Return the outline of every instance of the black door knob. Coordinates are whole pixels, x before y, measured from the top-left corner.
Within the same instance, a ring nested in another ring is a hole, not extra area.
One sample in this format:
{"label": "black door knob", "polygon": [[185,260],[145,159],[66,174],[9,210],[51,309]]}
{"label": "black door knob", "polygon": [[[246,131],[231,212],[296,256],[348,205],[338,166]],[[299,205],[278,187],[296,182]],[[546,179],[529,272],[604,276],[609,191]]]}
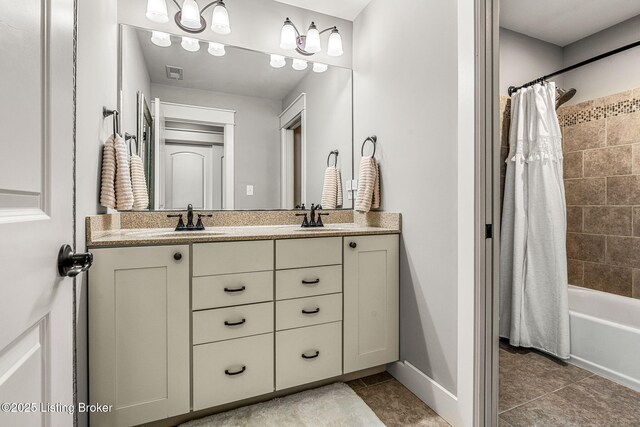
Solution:
{"label": "black door knob", "polygon": [[173,257],[176,261],[180,261],[182,258],[182,254],[180,252],[176,252],[173,256]]}
{"label": "black door knob", "polygon": [[357,243],[355,242],[350,242],[349,245],[351,248],[355,248],[357,247]]}

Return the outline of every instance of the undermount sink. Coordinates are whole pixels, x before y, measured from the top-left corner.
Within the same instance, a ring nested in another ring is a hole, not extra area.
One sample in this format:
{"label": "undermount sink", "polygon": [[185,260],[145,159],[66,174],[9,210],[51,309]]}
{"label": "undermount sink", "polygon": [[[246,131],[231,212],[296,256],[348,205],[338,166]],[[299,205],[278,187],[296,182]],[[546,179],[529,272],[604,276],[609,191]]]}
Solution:
{"label": "undermount sink", "polygon": [[157,237],[172,237],[189,236],[191,237],[200,235],[205,236],[221,235],[225,234],[218,231],[210,230],[197,230],[179,231],[163,229],[155,230],[146,229],[144,230],[127,232],[127,235],[131,237],[137,237],[137,236],[150,238]]}

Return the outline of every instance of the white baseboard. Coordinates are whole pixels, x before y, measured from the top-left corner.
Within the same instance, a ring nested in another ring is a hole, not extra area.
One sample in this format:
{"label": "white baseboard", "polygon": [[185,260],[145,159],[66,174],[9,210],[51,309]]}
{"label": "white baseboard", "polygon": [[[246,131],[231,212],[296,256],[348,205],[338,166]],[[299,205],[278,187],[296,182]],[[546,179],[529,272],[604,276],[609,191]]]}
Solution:
{"label": "white baseboard", "polygon": [[615,382],[640,392],[640,381],[624,374],[605,367],[573,355],[572,354],[568,362],[569,363],[611,380]]}
{"label": "white baseboard", "polygon": [[452,394],[435,381],[405,360],[404,362],[396,362],[388,366],[388,372],[424,402],[451,425],[456,426],[462,425],[459,414],[457,397]]}

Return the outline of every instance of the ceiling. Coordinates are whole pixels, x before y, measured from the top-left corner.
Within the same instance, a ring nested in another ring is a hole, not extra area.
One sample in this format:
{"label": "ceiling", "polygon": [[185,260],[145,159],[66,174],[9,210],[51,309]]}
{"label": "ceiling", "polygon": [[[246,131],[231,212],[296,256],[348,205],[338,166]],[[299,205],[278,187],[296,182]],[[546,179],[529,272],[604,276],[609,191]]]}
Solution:
{"label": "ceiling", "polygon": [[[281,100],[311,71],[311,62],[305,71],[292,70],[291,59],[287,59],[287,65],[279,69],[272,68],[269,64],[270,57],[266,54],[233,47],[226,46],[226,56],[214,57],[207,52],[208,42],[201,42],[201,49],[196,52],[187,52],[180,45],[180,37],[172,36],[172,45],[165,48],[155,46],[150,40],[150,31],[137,29],[138,37],[147,68],[152,83],[188,88],[228,93],[240,95]],[[182,67],[184,71],[184,80],[169,79],[166,75],[166,65]]]}
{"label": "ceiling", "polygon": [[371,0],[275,0],[275,1],[306,9],[336,17],[351,21],[353,21],[364,8],[369,4]]}
{"label": "ceiling", "polygon": [[502,0],[500,6],[500,26],[562,47],[640,14],[640,1],[636,0]]}

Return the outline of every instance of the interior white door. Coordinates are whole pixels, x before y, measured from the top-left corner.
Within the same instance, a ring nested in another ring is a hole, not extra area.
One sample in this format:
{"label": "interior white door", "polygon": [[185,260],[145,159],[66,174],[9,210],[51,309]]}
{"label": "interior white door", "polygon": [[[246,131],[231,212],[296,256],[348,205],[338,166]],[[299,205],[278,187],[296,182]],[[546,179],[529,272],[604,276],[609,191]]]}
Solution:
{"label": "interior white door", "polygon": [[[73,284],[72,279],[57,277],[56,260],[60,245],[73,242],[73,32],[74,22],[73,0],[3,0],[0,9],[0,55],[3,64],[0,86],[0,127],[3,136],[0,145],[0,295],[0,403],[17,404],[9,408],[18,412],[7,412],[6,404],[0,412],[0,426],[67,426],[73,424],[73,414],[62,406],[53,411],[39,404],[73,405]],[[26,408],[18,404],[28,402],[37,404]]]}
{"label": "interior white door", "polygon": [[194,209],[213,209],[214,191],[214,184],[221,185],[216,175],[214,183],[214,158],[213,147],[209,145],[166,144],[165,161],[165,171],[166,187],[165,200],[167,209],[186,209],[187,205],[192,204]]}
{"label": "interior white door", "polygon": [[154,111],[154,130],[153,134],[154,138],[154,151],[155,155],[154,162],[154,190],[153,205],[155,209],[165,209],[165,180],[159,178],[165,176],[166,147],[165,142],[165,118],[163,108],[159,98],[155,98],[153,107]]}

